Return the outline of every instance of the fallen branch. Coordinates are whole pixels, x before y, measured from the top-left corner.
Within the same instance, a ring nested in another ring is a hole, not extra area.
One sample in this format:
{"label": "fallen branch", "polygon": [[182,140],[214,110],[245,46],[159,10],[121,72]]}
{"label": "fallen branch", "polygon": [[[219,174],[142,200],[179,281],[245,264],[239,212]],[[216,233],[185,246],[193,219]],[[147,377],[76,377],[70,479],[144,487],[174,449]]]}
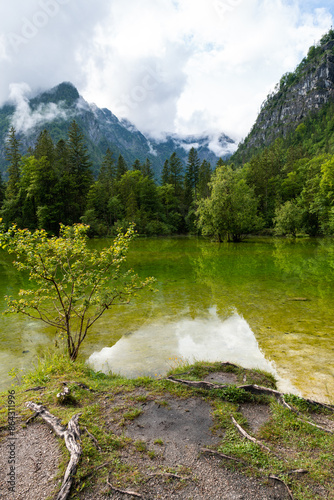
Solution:
{"label": "fallen branch", "polygon": [[240,459],[239,459],[229,456],[217,451],[205,448],[201,448],[200,452],[201,451],[203,453],[209,453],[215,456],[222,458],[240,463],[244,465],[248,465],[247,463]]}
{"label": "fallen branch", "polygon": [[45,422],[52,428],[56,435],[64,439],[66,446],[70,453],[70,460],[65,473],[62,485],[57,497],[57,500],[66,500],[70,492],[77,466],[81,456],[82,450],[79,442],[80,438],[80,431],[78,421],[81,414],[80,413],[73,416],[69,422],[67,428],[61,424],[60,419],[51,414],[44,406],[36,404],[32,402],[27,402],[26,406],[37,414],[42,417]]}
{"label": "fallen branch", "polygon": [[288,493],[291,500],[294,500],[294,498],[291,491],[286,483],[281,479],[274,475],[270,475],[269,478],[277,481],[283,484],[285,487]]}
{"label": "fallen branch", "polygon": [[126,490],[122,490],[115,487],[109,482],[109,478],[108,477],[107,483],[110,488],[114,491],[122,494],[131,495],[135,497],[142,498],[142,495],[138,494],[138,493]]}
{"label": "fallen branch", "polygon": [[232,415],[232,421],[233,423],[239,431],[245,438],[258,445],[262,448],[271,453],[273,453],[268,447],[261,442],[255,438],[249,435],[237,422]]}

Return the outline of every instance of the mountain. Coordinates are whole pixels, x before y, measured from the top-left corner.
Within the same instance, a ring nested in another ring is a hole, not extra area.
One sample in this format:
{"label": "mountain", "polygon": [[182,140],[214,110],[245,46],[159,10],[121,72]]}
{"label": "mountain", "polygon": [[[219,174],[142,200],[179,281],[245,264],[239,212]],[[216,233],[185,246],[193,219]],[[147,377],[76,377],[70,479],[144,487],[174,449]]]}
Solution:
{"label": "mountain", "polygon": [[[6,169],[5,150],[5,142],[9,127],[13,124],[22,143],[22,153],[26,153],[29,147],[33,147],[38,135],[43,129],[47,129],[55,142],[66,137],[70,122],[75,119],[85,135],[87,147],[91,156],[94,172],[98,172],[102,160],[108,147],[113,152],[115,161],[121,153],[130,168],[137,157],[142,162],[149,158],[157,179],[159,180],[164,161],[175,151],[184,164],[187,160],[188,154],[191,147],[196,147],[200,159],[210,161],[212,165],[216,164],[220,156],[225,159],[229,157],[236,148],[234,141],[222,133],[215,144],[213,138],[206,135],[182,137],[175,135],[166,136],[163,141],[158,141],[146,136],[127,120],[120,120],[109,110],[105,108],[101,109],[96,106],[85,101],[76,88],[70,82],[64,82],[59,85],[30,99],[26,97],[19,85],[13,94],[13,102],[5,104],[0,110],[0,168],[4,173]],[[219,152],[219,157],[212,149]]]}
{"label": "mountain", "polygon": [[286,139],[293,133],[299,125],[314,117],[334,102],[334,31],[330,30],[327,34],[323,36],[318,44],[310,48],[307,56],[303,59],[294,72],[283,75],[274,92],[269,95],[262,105],[260,112],[254,125],[245,140],[240,144],[236,153],[232,156],[231,160],[238,164],[247,161],[254,155],[273,143],[279,136]]}

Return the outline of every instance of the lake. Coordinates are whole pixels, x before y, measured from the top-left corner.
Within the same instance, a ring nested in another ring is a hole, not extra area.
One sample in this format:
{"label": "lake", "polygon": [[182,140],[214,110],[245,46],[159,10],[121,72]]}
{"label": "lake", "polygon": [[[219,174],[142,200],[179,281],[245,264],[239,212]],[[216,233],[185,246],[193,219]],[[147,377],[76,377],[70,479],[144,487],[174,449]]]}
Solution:
{"label": "lake", "polygon": [[[334,241],[330,239],[303,239],[295,240],[256,238],[237,244],[231,243],[217,244],[203,239],[191,237],[144,238],[133,241],[127,263],[141,276],[156,276],[156,293],[146,291],[134,299],[130,304],[113,306],[94,327],[82,348],[81,357],[97,370],[112,371],[132,377],[143,375],[162,376],[169,368],[186,361],[202,360],[235,362],[249,368],[256,367],[272,372],[278,379],[280,389],[327,402],[334,402]],[[7,374],[10,369],[27,369],[46,348],[54,343],[54,335],[51,329],[18,315],[0,316],[0,383],[2,389],[8,386],[10,379]],[[19,289],[28,286],[27,278],[18,274],[11,264],[12,257],[0,252],[0,312],[5,309],[4,294],[16,295]],[[90,244],[101,248],[108,240],[95,240]]]}

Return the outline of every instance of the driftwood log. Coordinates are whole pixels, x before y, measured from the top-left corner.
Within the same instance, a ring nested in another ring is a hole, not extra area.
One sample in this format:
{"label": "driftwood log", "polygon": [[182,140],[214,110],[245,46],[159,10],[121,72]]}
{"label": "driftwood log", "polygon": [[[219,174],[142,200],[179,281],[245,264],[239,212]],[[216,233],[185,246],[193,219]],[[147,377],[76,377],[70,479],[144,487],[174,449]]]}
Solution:
{"label": "driftwood log", "polygon": [[66,500],[69,494],[80,458],[81,457],[82,449],[80,443],[80,431],[78,421],[81,414],[79,413],[73,416],[69,422],[67,428],[61,424],[60,419],[51,414],[44,406],[36,404],[32,402],[27,402],[26,405],[29,409],[33,411],[45,421],[49,425],[56,435],[64,439],[66,446],[70,453],[70,460],[66,470],[61,488],[56,500]]}

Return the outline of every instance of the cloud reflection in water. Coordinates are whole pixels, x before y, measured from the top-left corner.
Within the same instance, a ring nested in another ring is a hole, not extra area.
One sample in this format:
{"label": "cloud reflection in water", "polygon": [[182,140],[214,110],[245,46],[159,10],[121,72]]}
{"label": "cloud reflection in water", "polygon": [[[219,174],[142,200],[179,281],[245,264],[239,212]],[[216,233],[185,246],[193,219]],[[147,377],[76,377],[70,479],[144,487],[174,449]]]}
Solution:
{"label": "cloud reflection in water", "polygon": [[136,377],[142,375],[163,375],[172,367],[179,362],[186,361],[193,362],[197,360],[231,362],[241,365],[246,368],[259,368],[272,373],[279,378],[275,369],[271,362],[266,360],[258,345],[256,338],[245,319],[236,312],[224,320],[219,317],[215,308],[211,308],[207,317],[191,319],[185,318],[164,324],[160,323],[152,323],[124,336],[113,347],[105,347],[99,352],[93,353],[88,360],[88,364],[93,368],[107,373],[111,371],[129,377]]}

